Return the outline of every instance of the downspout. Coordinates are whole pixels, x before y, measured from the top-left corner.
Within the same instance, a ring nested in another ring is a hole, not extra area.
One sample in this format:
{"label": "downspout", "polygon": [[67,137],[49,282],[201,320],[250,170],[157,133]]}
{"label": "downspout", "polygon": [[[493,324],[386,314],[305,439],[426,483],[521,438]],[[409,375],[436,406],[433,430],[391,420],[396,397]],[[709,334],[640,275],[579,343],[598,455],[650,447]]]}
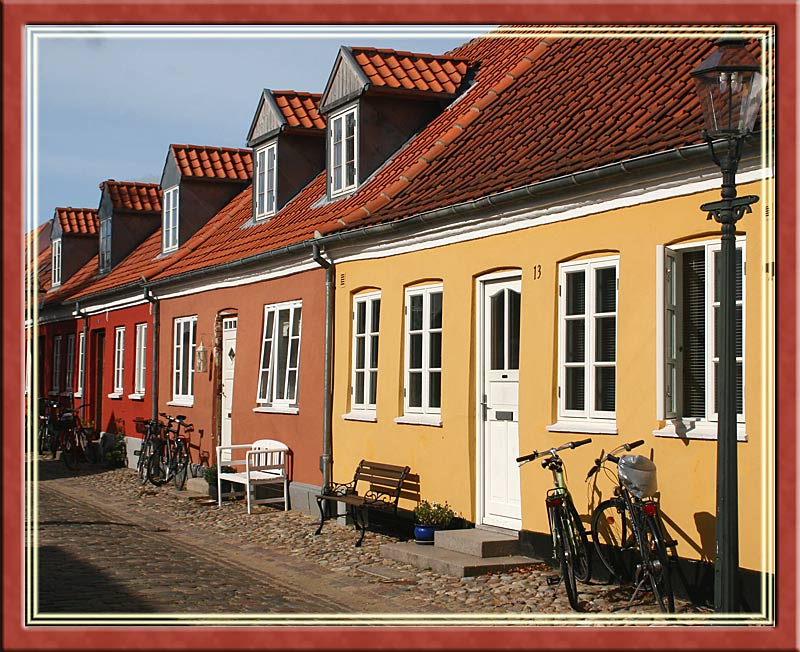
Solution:
{"label": "downspout", "polygon": [[148,288],[144,286],[144,298],[152,305],[153,323],[151,342],[151,400],[152,404],[151,409],[151,419],[157,420],[158,416],[158,347],[160,324],[160,304],[158,298],[153,295],[152,291]]}
{"label": "downspout", "polygon": [[335,267],[332,262],[322,257],[319,245],[313,243],[312,254],[313,260],[326,271],[326,302],[325,325],[324,366],[324,395],[323,410],[324,414],[323,433],[323,450],[320,460],[320,467],[323,487],[327,486],[332,480],[332,410],[331,381],[333,346],[334,289]]}
{"label": "downspout", "polygon": [[76,302],[74,314],[79,318],[82,318],[84,322],[83,327],[83,374],[81,379],[80,366],[78,370],[81,383],[78,389],[80,393],[83,402],[85,405],[88,398],[85,391],[87,371],[87,362],[89,358],[88,353],[89,348],[88,333],[88,316],[80,310],[79,302]]}

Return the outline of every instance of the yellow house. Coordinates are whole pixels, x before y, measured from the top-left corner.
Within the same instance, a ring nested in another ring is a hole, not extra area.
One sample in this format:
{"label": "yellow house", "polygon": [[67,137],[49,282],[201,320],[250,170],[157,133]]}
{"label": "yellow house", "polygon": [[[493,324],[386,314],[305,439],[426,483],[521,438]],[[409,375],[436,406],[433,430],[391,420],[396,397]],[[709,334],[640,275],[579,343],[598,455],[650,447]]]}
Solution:
{"label": "yellow house", "polygon": [[[420,476],[422,498],[449,502],[470,524],[517,533],[525,549],[541,555],[548,551],[549,531],[543,499],[553,480],[539,465],[516,466],[517,455],[591,437],[591,444],[563,454],[571,491],[583,520],[614,486],[606,477],[585,485],[584,476],[599,453],[641,438],[646,443],[636,451],[656,462],[663,516],[683,560],[713,563],[716,466],[716,265],[720,243],[719,225],[706,219],[698,206],[719,199],[720,174],[698,136],[702,125],[689,73],[713,48],[713,38],[590,39],[547,36],[493,45],[470,43],[451,55],[481,60],[475,82],[446,116],[431,123],[398,154],[396,182],[383,195],[340,220],[343,229],[318,234],[336,268],[332,415],[334,480],[347,481],[361,458],[408,466]],[[756,147],[743,159],[737,180],[739,195],[756,194],[761,200],[737,224],[737,391],[739,458],[740,565],[753,588],[750,607],[759,610],[758,584],[763,574],[770,574],[771,496],[773,312],[772,170]],[[661,101],[625,85],[632,79],[650,79],[668,66],[669,79],[659,78]],[[708,584],[707,566],[692,564],[691,583]],[[593,68],[601,78],[580,75]]]}

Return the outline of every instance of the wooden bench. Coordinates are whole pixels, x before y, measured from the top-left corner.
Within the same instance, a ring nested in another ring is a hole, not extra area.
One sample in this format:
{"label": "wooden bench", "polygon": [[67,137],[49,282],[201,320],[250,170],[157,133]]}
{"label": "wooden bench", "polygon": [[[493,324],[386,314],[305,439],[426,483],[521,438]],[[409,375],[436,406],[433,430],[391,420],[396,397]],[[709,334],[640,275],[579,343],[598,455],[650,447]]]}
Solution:
{"label": "wooden bench", "polygon": [[346,483],[331,483],[324,488],[321,494],[315,495],[321,515],[319,527],[314,534],[320,535],[326,518],[324,506],[326,502],[345,504],[360,535],[354,546],[361,546],[367,525],[367,509],[391,510],[396,517],[400,498],[419,501],[419,475],[410,474],[410,467],[393,465],[363,460],[357,466],[353,481]]}
{"label": "wooden bench", "polygon": [[[223,495],[220,484],[225,481],[244,486],[247,499],[247,512],[251,514],[251,505],[268,503],[283,502],[285,511],[289,509],[288,485],[288,447],[283,443],[275,440],[263,439],[250,444],[216,447],[218,466],[217,482],[218,486],[218,505],[221,506]],[[255,499],[256,486],[283,483],[283,497]],[[223,465],[244,465],[246,470],[235,472],[222,472]],[[244,451],[246,457],[239,459],[233,459]]]}

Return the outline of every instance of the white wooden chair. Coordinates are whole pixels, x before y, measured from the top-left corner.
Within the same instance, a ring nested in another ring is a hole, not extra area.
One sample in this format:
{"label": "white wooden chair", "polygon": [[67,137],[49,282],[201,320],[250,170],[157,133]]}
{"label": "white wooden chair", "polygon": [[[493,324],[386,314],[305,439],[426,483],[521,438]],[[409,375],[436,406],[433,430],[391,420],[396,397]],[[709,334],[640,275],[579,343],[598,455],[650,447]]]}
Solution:
{"label": "white wooden chair", "polygon": [[[217,460],[222,460],[225,451],[230,458],[224,465],[245,465],[245,471],[229,472],[221,472],[222,464],[219,464],[217,478],[218,488],[218,505],[221,506],[223,495],[221,488],[222,481],[228,481],[234,484],[244,485],[247,501],[247,510],[250,515],[252,505],[268,503],[283,502],[285,511],[289,510],[288,475],[288,457],[289,449],[284,443],[274,440],[262,439],[249,444],[216,447]],[[258,485],[283,483],[283,497],[255,499],[255,489]],[[234,459],[243,453],[244,458]]]}

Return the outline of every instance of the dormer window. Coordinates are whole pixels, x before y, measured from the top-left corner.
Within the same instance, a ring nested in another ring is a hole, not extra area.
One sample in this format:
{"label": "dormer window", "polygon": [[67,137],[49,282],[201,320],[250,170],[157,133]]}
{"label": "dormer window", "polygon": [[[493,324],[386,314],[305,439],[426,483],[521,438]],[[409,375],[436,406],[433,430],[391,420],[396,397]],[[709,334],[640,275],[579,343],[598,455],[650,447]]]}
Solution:
{"label": "dormer window", "polygon": [[51,250],[52,254],[51,265],[51,283],[52,287],[58,287],[61,283],[61,250],[62,252],[61,243],[62,245],[61,239],[52,240]]}
{"label": "dormer window", "polygon": [[110,215],[100,221],[99,248],[99,272],[106,272],[111,266],[111,220]]}
{"label": "dormer window", "polygon": [[276,172],[277,146],[274,142],[266,146],[256,150],[255,186],[256,200],[255,220],[258,221],[274,214],[276,210],[276,183],[277,177]]}
{"label": "dormer window", "polygon": [[344,194],[355,189],[357,184],[357,170],[358,166],[357,153],[357,125],[358,113],[357,106],[353,106],[331,116],[329,120],[329,160],[330,182],[330,196],[335,196]]}
{"label": "dormer window", "polygon": [[178,207],[179,199],[178,194],[179,188],[176,186],[163,191],[163,243],[162,250],[164,253],[178,249]]}

